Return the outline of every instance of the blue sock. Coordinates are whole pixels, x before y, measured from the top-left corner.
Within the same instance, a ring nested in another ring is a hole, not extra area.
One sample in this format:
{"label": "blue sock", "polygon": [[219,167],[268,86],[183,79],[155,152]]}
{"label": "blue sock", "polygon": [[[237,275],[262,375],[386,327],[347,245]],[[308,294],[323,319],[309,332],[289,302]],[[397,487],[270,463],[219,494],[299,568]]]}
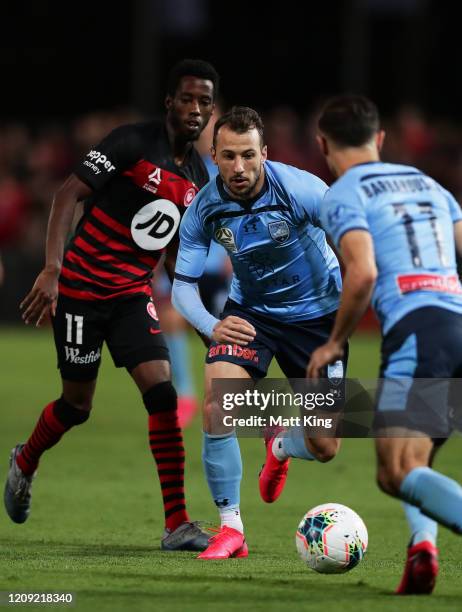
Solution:
{"label": "blue sock", "polygon": [[188,338],[186,332],[182,331],[181,332],[172,334],[165,334],[166,341],[170,352],[172,371],[172,376],[176,390],[179,396],[194,396],[194,388],[191,375],[190,366]]}
{"label": "blue sock", "polygon": [[306,460],[314,460],[315,458],[306,447],[304,439],[304,427],[292,427],[278,438],[282,443],[282,449],[281,449],[286,456],[298,458]]}
{"label": "blue sock", "polygon": [[403,502],[403,506],[409,525],[411,532],[411,545],[415,545],[423,541],[430,541],[434,546],[436,544],[438,525],[435,521],[422,514],[421,510],[417,507]]}
{"label": "blue sock", "polygon": [[202,456],[206,477],[210,491],[215,503],[220,510],[227,509],[238,508],[240,501],[240,485],[242,477],[242,466],[240,450],[238,441],[234,432],[223,436],[213,436],[204,432],[203,437],[203,451]]}
{"label": "blue sock", "polygon": [[417,467],[408,473],[401,484],[400,491],[401,498],[413,505],[417,506],[423,513],[456,532],[462,535],[462,487],[455,481],[428,467]]}

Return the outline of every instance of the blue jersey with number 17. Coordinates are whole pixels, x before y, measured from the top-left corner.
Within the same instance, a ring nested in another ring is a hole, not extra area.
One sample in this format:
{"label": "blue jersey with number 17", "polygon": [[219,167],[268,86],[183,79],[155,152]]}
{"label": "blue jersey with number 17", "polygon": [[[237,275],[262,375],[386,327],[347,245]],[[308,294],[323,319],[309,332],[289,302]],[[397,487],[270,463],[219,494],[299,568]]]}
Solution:
{"label": "blue jersey with number 17", "polygon": [[381,323],[384,334],[406,314],[421,307],[435,306],[462,313],[462,290],[456,270],[454,234],[453,224],[462,220],[461,210],[453,196],[435,181],[414,167],[380,162],[371,162],[353,166],[339,179],[335,182],[325,196],[321,214],[322,224],[338,246],[343,235],[349,231],[357,229],[369,231],[373,239],[378,276],[372,299],[372,303]]}

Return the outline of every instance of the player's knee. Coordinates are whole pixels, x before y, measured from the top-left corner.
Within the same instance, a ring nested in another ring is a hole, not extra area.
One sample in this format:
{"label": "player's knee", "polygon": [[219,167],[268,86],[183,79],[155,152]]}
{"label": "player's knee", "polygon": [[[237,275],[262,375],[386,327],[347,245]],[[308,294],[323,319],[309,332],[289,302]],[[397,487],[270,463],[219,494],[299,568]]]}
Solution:
{"label": "player's knee", "polygon": [[400,469],[391,467],[390,465],[384,465],[379,468],[377,474],[377,483],[380,489],[384,492],[390,495],[395,497],[399,495],[400,487],[402,480],[402,474]]}
{"label": "player's knee", "polygon": [[78,405],[69,402],[62,397],[55,401],[54,412],[58,420],[68,427],[82,424],[88,420],[91,408],[91,400],[89,406]]}
{"label": "player's knee", "polygon": [[332,460],[336,456],[340,446],[340,441],[335,439],[327,440],[316,440],[310,439],[310,443],[305,438],[305,444],[310,452],[315,456],[316,460],[322,463],[326,463]]}
{"label": "player's knee", "polygon": [[160,412],[169,412],[177,410],[177,394],[175,389],[170,381],[166,381],[154,385],[143,394],[143,402],[149,415]]}

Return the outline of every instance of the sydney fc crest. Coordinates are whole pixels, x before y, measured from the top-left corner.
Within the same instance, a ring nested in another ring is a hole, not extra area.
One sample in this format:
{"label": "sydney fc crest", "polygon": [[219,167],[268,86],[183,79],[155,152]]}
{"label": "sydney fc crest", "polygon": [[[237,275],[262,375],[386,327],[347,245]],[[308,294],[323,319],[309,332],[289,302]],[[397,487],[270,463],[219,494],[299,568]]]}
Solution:
{"label": "sydney fc crest", "polygon": [[216,241],[232,253],[237,252],[237,248],[235,242],[234,236],[232,230],[223,227],[216,230],[214,236]]}
{"label": "sydney fc crest", "polygon": [[284,243],[288,239],[290,234],[290,230],[288,225],[286,221],[279,221],[275,222],[272,222],[268,224],[269,233],[272,239],[279,243]]}

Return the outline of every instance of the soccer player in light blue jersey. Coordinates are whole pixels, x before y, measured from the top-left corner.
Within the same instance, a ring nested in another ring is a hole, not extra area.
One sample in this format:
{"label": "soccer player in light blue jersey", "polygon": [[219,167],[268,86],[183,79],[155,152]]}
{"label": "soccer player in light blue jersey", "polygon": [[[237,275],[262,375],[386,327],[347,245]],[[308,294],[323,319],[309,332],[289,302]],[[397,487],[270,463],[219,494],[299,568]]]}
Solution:
{"label": "soccer player in light blue jersey", "polygon": [[[185,214],[180,231],[180,246],[173,289],[173,303],[185,318],[211,341],[206,360],[204,422],[204,466],[210,490],[220,513],[221,529],[199,559],[213,559],[248,556],[239,507],[240,484],[242,471],[239,447],[235,434],[215,435],[212,424],[215,409],[212,394],[212,379],[258,379],[264,377],[274,355],[287,378],[304,378],[310,354],[329,337],[339,300],[341,279],[338,262],[320,226],[320,204],[327,187],[319,178],[290,166],[268,161],[261,119],[254,110],[244,107],[235,107],[217,121],[214,131],[213,158],[219,169],[218,177],[201,190]],[[270,503],[280,495],[285,482],[290,457],[326,461],[334,457],[339,447],[337,438],[311,438],[300,428],[293,428],[282,434],[276,433],[267,440],[266,462],[259,479],[261,497]],[[197,291],[197,283],[201,276],[211,241],[219,242],[228,251],[233,267],[233,275],[229,298],[220,321],[205,310]],[[347,349],[327,374],[343,379]]]}
{"label": "soccer player in light blue jersey", "polygon": [[412,533],[404,574],[396,593],[432,593],[438,569],[436,542],[437,522],[462,534],[462,488],[457,482],[430,468],[437,441],[447,438],[452,431],[448,403],[449,379],[462,377],[462,289],[456,272],[455,249],[462,253],[462,213],[452,195],[430,177],[414,167],[381,162],[379,156],[384,137],[375,105],[361,96],[343,96],[327,101],[320,118],[318,140],[331,170],[338,179],[327,193],[322,206],[322,224],[341,251],[345,265],[344,288],[335,324],[328,342],[314,352],[307,371],[308,376],[316,377],[327,364],[342,357],[344,343],[353,332],[370,300],[380,320],[383,338],[382,345],[381,384],[376,400],[375,427],[379,486],[387,493],[405,501],[405,510]]}

